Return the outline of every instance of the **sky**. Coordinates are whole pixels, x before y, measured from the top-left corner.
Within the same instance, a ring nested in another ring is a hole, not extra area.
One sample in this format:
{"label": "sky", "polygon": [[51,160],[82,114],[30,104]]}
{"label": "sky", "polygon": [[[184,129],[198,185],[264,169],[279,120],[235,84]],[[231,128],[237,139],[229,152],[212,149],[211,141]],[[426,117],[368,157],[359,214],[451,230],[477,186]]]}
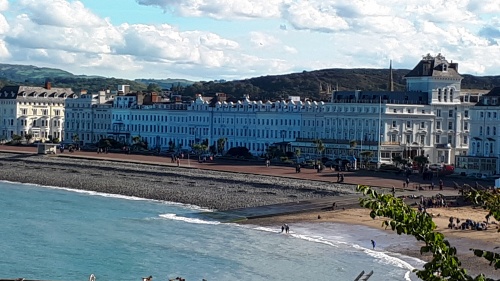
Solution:
{"label": "sky", "polygon": [[425,54],[436,55],[440,53],[449,61],[458,62],[460,73],[478,75],[500,75],[500,0],[217,0],[0,0],[0,62],[57,68],[81,75],[96,75],[126,79],[153,78],[157,79],[180,78],[198,81],[231,80],[332,68],[388,68],[390,59],[395,69],[412,69]]}

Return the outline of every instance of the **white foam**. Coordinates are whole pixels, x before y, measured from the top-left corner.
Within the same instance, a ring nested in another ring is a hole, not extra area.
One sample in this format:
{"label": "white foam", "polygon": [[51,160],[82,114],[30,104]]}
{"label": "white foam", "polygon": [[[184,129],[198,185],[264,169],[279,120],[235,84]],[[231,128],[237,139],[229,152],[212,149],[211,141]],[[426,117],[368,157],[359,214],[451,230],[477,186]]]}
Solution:
{"label": "white foam", "polygon": [[[391,255],[398,255],[400,254],[384,251],[376,251],[371,249],[365,248],[357,244],[353,244],[341,241],[332,240],[332,237],[326,238],[319,236],[300,234],[292,231],[289,235],[292,237],[315,243],[319,243],[327,245],[333,247],[339,247],[343,245],[350,247],[363,252],[379,261],[379,262],[396,267],[407,270],[405,273],[404,278],[406,281],[410,281],[412,280],[410,276],[411,272],[415,269],[411,264],[400,258]],[[248,227],[260,231],[272,232],[276,233],[276,232],[280,233],[280,231],[273,228],[264,227],[260,226],[256,226],[248,225],[250,226],[241,225],[239,226]],[[416,258],[412,258],[415,262],[419,263],[424,264],[424,262]]]}
{"label": "white foam", "polygon": [[178,214],[167,213],[169,214],[160,214],[159,216],[165,219],[173,220],[182,221],[189,223],[198,224],[203,224],[216,225],[221,224],[221,222],[215,221],[209,221],[196,218],[191,218],[179,216],[176,215]]}

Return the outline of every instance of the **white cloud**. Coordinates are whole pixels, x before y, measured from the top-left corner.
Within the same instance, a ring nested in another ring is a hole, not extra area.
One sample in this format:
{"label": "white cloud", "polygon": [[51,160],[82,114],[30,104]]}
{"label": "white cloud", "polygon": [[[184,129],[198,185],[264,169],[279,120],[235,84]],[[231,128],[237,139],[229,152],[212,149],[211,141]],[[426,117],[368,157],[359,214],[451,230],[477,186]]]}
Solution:
{"label": "white cloud", "polygon": [[4,11],[8,10],[9,6],[9,4],[8,0],[0,0],[0,12],[3,11]]}
{"label": "white cloud", "polygon": [[231,0],[157,0],[136,0],[140,4],[160,7],[167,12],[173,11],[178,14],[184,16],[195,16],[193,17],[208,16],[218,19],[233,18],[274,18],[279,17],[280,13],[279,8],[283,0],[239,0],[237,1]]}
{"label": "white cloud", "polygon": [[435,54],[439,52],[459,63],[461,72],[496,74],[500,72],[500,36],[497,0],[323,0],[135,0],[140,4],[158,8],[164,11],[163,18],[141,23],[141,19],[134,18],[134,22],[113,24],[117,20],[111,15],[98,15],[84,4],[95,0],[17,0],[16,5],[9,5],[8,0],[0,0],[0,59],[66,69],[77,73],[96,74],[128,78],[163,75],[230,79],[333,67],[387,67],[389,59],[393,59],[395,68],[412,68],[425,53]]}
{"label": "white cloud", "polygon": [[105,22],[83,6],[82,2],[78,1],[69,2],[65,0],[19,0],[20,5],[25,9],[29,10],[31,20],[38,25],[45,25],[63,27],[81,27],[102,26]]}
{"label": "white cloud", "polygon": [[298,1],[289,5],[285,5],[283,14],[287,21],[289,21],[297,30],[313,30],[317,31],[330,32],[347,29],[349,26],[345,20],[337,15],[337,10],[333,7],[319,3],[315,5],[312,1]]}

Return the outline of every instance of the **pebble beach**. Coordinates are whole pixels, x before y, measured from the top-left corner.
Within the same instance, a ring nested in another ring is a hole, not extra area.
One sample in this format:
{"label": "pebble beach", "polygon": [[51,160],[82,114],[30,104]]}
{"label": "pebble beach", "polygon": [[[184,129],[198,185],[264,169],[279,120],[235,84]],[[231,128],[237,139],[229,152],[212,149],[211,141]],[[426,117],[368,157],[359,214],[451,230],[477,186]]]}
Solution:
{"label": "pebble beach", "polygon": [[0,175],[0,180],[70,188],[175,202],[195,205],[205,208],[216,210],[224,210],[322,198],[354,193],[355,186],[325,182],[276,177],[197,169],[191,168],[105,161],[101,161],[27,154],[0,153],[0,163],[2,171]]}

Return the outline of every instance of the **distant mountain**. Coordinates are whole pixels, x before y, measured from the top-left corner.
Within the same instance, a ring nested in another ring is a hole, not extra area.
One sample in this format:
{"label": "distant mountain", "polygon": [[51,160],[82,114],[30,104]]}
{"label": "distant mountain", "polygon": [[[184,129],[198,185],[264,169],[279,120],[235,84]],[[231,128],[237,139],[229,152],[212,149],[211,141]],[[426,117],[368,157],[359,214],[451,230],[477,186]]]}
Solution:
{"label": "distant mountain", "polygon": [[[378,91],[384,91],[388,90],[389,80],[389,69],[324,69],[313,71],[304,71],[300,73],[294,73],[283,75],[264,76],[242,80],[238,80],[221,83],[213,82],[197,82],[192,85],[185,88],[182,94],[192,96],[198,93],[209,96],[213,95],[218,92],[223,92],[235,98],[240,98],[247,94],[253,99],[260,99],[265,100],[269,99],[284,98],[288,96],[298,96],[310,98],[317,100],[328,100],[327,89]],[[476,76],[465,74],[462,83],[462,89],[480,89],[489,90],[496,86],[500,86],[500,76]],[[394,69],[393,72],[394,91],[404,91],[406,83],[403,77],[411,71],[407,69]]]}
{"label": "distant mountain", "polygon": [[194,81],[190,81],[185,79],[173,79],[169,78],[167,79],[135,79],[134,81],[145,84],[146,85],[152,84],[156,84],[163,89],[170,89],[174,87],[184,87],[189,86],[195,83]]}
{"label": "distant mountain", "polygon": [[136,91],[145,91],[148,85],[131,80],[115,78],[108,78],[97,76],[75,75],[67,71],[59,69],[33,66],[29,65],[0,64],[0,86],[9,85],[18,85],[20,84],[30,86],[42,86],[45,81],[51,81],[53,87],[67,87],[72,88],[73,91],[78,92],[82,90],[86,90],[90,92],[96,92],[100,90],[107,89],[115,90],[118,86],[123,84],[130,85],[131,90]]}
{"label": "distant mountain", "polygon": [[46,78],[67,77],[75,77],[72,73],[59,69],[42,67],[38,67],[30,65],[20,65],[4,64],[0,64],[0,76],[1,78],[15,82],[29,82],[41,80],[41,81],[45,81]]}

